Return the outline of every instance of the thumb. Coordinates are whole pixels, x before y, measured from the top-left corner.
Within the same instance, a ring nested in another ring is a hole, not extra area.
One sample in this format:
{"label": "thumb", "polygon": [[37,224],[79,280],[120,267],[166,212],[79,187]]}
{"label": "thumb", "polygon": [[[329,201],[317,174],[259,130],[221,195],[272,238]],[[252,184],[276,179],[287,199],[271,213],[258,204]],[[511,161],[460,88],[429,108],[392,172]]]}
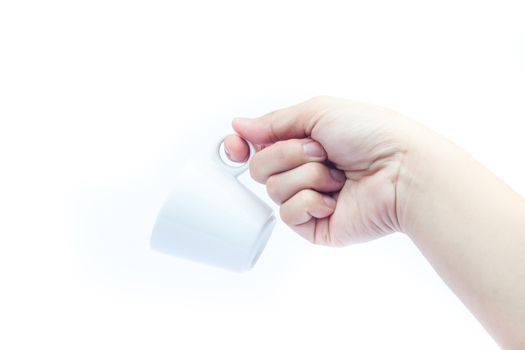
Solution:
{"label": "thumb", "polygon": [[253,119],[243,118],[234,118],[232,125],[235,131],[241,136],[247,140],[255,144],[264,145],[271,144],[281,140],[285,140],[295,138],[304,138],[310,135],[317,119],[315,109],[312,103],[315,98],[305,102],[271,112],[261,117]]}

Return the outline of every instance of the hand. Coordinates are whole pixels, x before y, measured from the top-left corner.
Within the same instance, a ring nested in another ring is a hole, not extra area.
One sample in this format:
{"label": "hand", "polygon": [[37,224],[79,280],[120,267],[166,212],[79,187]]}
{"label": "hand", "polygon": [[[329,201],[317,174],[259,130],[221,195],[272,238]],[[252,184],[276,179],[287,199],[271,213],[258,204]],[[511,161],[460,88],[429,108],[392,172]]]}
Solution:
{"label": "hand", "polygon": [[[266,185],[270,197],[279,204],[282,220],[311,242],[329,245],[342,245],[370,240],[397,230],[406,233],[445,281],[504,348],[525,349],[525,305],[523,297],[525,293],[525,201],[464,151],[444,138],[392,111],[379,107],[336,98],[318,97],[297,105],[279,110],[256,119],[235,119],[232,125],[239,135],[257,145],[258,151],[249,163],[252,178]],[[248,148],[240,136],[226,137],[225,147],[232,160],[241,161],[247,158]]]}
{"label": "hand", "polygon": [[244,161],[250,152],[243,138],[255,144],[258,151],[250,162],[250,173],[255,180],[266,185],[269,196],[280,206],[280,214],[283,221],[301,235],[313,243],[338,246],[370,240],[395,231],[401,231],[404,205],[399,198],[406,198],[405,187],[400,184],[400,174],[410,173],[404,170],[405,158],[411,154],[411,140],[417,125],[393,111],[376,106],[340,99],[325,97],[317,97],[300,104],[275,111],[257,119],[235,119],[232,126],[240,136],[232,135],[225,138],[225,149],[233,161]]}

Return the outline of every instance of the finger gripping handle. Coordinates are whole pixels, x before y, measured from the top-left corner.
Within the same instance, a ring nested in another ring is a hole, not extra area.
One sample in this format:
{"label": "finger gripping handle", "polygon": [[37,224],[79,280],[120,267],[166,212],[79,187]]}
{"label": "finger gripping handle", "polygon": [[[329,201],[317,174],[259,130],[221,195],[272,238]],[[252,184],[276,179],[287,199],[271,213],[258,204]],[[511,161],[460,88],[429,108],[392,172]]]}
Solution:
{"label": "finger gripping handle", "polygon": [[228,164],[223,160],[221,155],[224,150],[224,139],[225,138],[221,137],[216,146],[216,153],[217,159],[221,166],[231,173],[233,176],[237,177],[246,170],[247,170],[249,166],[249,162],[255,153],[255,149],[254,145],[250,142],[244,139],[243,140],[248,144],[249,148],[249,158],[243,163],[239,163],[241,165],[235,166]]}

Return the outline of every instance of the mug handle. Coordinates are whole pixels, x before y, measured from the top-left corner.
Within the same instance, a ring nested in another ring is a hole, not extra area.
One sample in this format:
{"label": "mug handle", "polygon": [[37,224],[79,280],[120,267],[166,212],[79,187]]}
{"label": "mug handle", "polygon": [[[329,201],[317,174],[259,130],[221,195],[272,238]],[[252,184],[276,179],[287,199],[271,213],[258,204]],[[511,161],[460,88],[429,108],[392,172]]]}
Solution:
{"label": "mug handle", "polygon": [[223,161],[221,157],[221,147],[224,143],[224,136],[218,142],[216,146],[216,154],[218,163],[224,168],[230,172],[233,176],[237,177],[247,169],[249,165],[249,162],[255,153],[255,148],[253,144],[247,140],[243,138],[244,141],[248,144],[249,148],[249,158],[243,163],[238,166],[234,166],[230,165]]}

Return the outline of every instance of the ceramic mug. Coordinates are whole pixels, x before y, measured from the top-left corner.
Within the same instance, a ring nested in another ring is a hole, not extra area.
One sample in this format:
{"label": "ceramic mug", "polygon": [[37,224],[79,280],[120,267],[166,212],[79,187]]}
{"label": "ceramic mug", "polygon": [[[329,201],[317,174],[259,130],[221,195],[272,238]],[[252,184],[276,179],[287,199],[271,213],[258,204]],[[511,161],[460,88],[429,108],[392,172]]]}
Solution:
{"label": "ceramic mug", "polygon": [[[158,215],[151,238],[151,247],[155,250],[196,261],[237,271],[247,271],[253,267],[263,250],[276,223],[276,219],[270,207],[238,181],[237,177],[248,168],[249,161],[239,166],[227,165],[220,156],[224,146],[222,138],[215,145],[209,161],[199,165],[191,164],[182,171]],[[251,158],[255,152],[253,145],[249,144]]]}

